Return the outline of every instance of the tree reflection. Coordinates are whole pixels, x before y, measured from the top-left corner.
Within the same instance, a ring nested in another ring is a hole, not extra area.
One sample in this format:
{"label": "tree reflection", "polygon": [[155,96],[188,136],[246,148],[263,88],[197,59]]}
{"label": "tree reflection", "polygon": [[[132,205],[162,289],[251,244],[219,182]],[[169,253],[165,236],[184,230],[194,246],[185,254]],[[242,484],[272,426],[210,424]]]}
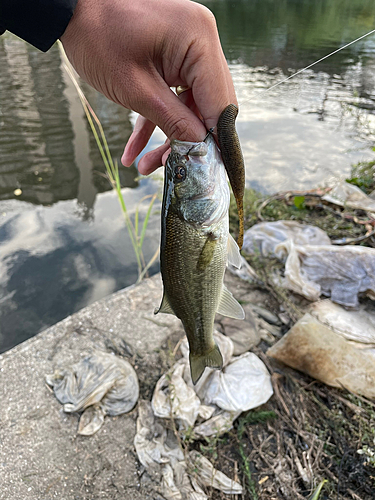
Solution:
{"label": "tree reflection", "polygon": [[[108,191],[111,187],[105,176],[105,169],[93,136],[84,117],[80,102],[76,100],[74,105],[77,109],[72,110],[66,95],[66,86],[61,66],[60,54],[56,45],[46,53],[42,53],[14,36],[0,37],[0,121],[0,199],[15,198],[15,190],[20,189],[21,193],[17,198],[35,204],[50,205],[62,200],[78,199],[79,209],[77,213],[85,219],[91,218],[97,193]],[[111,102],[86,85],[85,91],[102,122],[114,158],[120,159],[123,148],[132,130],[128,111]],[[124,187],[136,187],[137,170],[133,167],[129,169],[121,168],[121,180]],[[79,133],[80,124],[74,121],[84,121],[84,134]],[[85,151],[85,141],[89,144]]]}

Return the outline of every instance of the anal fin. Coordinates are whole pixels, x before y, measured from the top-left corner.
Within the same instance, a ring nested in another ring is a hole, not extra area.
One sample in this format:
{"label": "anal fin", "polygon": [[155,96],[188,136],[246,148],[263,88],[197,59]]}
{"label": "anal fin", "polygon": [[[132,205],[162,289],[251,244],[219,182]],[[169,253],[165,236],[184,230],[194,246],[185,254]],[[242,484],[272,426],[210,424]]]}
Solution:
{"label": "anal fin", "polygon": [[190,354],[189,356],[191,373],[192,380],[194,385],[196,384],[201,377],[206,367],[217,368],[222,368],[223,364],[223,360],[222,355],[217,345],[215,344],[214,348],[209,352],[200,356]]}
{"label": "anal fin", "polygon": [[231,318],[241,320],[245,318],[245,314],[242,307],[233,296],[231,292],[223,285],[223,288],[217,312],[218,313]]}

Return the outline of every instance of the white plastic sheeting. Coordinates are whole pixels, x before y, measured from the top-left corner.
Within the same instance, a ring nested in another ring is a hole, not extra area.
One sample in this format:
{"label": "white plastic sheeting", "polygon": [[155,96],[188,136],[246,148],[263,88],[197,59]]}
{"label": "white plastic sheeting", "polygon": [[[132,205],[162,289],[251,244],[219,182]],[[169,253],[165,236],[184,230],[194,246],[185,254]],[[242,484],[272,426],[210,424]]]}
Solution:
{"label": "white plastic sheeting", "polygon": [[315,246],[311,245],[297,246],[290,240],[278,245],[277,250],[285,252],[288,256],[285,265],[285,278],[281,283],[286,287],[304,296],[309,300],[316,301],[322,295],[330,297],[332,301],[347,307],[355,308],[359,306],[358,295],[364,294],[373,299],[375,298],[375,248],[348,245],[342,246]]}
{"label": "white plastic sheeting", "polygon": [[375,200],[367,195],[358,187],[344,181],[341,181],[333,187],[332,190],[322,197],[322,199],[331,203],[341,206],[346,206],[350,208],[363,210],[375,213]]}
{"label": "white plastic sheeting", "polygon": [[196,451],[184,454],[174,433],[166,429],[165,420],[155,417],[150,403],[146,401],[141,401],[138,406],[139,414],[137,422],[137,431],[134,441],[135,448],[140,461],[151,474],[155,472],[161,474],[160,493],[168,500],[208,500],[207,496],[201,486],[210,486],[229,494],[242,494],[242,486],[214,468],[208,460]]}
{"label": "white plastic sheeting", "polygon": [[68,413],[77,412],[84,412],[80,419],[78,433],[84,435],[91,435],[98,431],[103,424],[105,415],[116,416],[130,411],[135,405],[139,396],[139,388],[137,375],[129,362],[114,355],[102,352],[96,352],[69,368],[57,370],[51,375],[46,375],[46,381],[53,389],[56,397],[63,406],[64,411]]}
{"label": "white plastic sheeting", "polygon": [[197,500],[206,500],[207,496],[201,487],[208,486],[216,488],[228,494],[242,494],[242,486],[216,470],[208,460],[196,451],[192,451],[184,456],[174,433],[167,430],[169,419],[173,420],[176,431],[181,436],[189,434],[192,438],[218,436],[228,431],[232,426],[234,421],[242,412],[259,406],[267,401],[273,393],[270,375],[262,361],[254,354],[249,352],[237,357],[233,356],[233,343],[229,338],[215,331],[214,338],[221,351],[225,365],[222,371],[207,368],[196,386],[192,384],[189,365],[189,349],[186,337],[180,346],[183,356],[166,374],[161,377],[156,385],[151,405],[147,402],[140,402],[136,436],[134,443],[140,461],[149,470],[159,469],[162,476],[161,492],[166,499]]}
{"label": "white plastic sheeting", "polygon": [[375,300],[375,248],[348,245],[340,246],[331,245],[327,233],[313,226],[303,225],[293,221],[278,221],[257,224],[245,232],[244,252],[251,254],[258,253],[265,257],[276,257],[285,263],[284,277],[275,276],[276,283],[303,296],[312,301],[317,301],[321,295],[328,297],[333,301],[346,307],[358,308],[359,304],[358,296],[364,294]]}
{"label": "white plastic sheeting", "polygon": [[246,254],[257,254],[263,257],[276,257],[284,261],[287,255],[281,247],[277,248],[279,244],[287,240],[290,240],[299,245],[330,245],[330,240],[327,234],[322,230],[314,226],[301,224],[295,221],[281,220],[273,222],[262,222],[255,225],[246,231],[244,237],[243,252]]}
{"label": "white plastic sheeting", "polygon": [[[229,338],[215,331],[214,338],[223,354],[224,367],[221,371],[207,368],[199,382],[194,386],[191,380],[188,357],[188,346],[186,338],[180,347],[184,357],[175,364],[169,372],[161,377],[156,386],[152,400],[152,407],[156,416],[164,418],[173,417],[182,431],[193,428],[199,416],[201,420],[199,433],[201,436],[204,428],[208,435],[218,434],[218,426],[226,431],[231,427],[233,421],[240,413],[262,405],[270,398],[273,392],[270,376],[263,362],[254,353],[246,353],[237,357],[233,357],[233,344]],[[202,420],[206,422],[202,428]]]}
{"label": "white plastic sheeting", "polygon": [[322,323],[328,326],[347,340],[358,343],[355,345],[360,348],[364,348],[375,345],[375,307],[372,303],[362,304],[358,311],[349,311],[327,299],[315,303],[310,306],[309,311],[311,315],[315,317]]}

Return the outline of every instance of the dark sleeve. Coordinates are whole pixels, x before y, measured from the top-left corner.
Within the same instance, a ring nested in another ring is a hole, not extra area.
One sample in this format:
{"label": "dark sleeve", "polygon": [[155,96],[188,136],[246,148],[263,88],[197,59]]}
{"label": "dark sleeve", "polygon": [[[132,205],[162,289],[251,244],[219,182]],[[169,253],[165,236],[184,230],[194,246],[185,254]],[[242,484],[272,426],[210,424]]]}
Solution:
{"label": "dark sleeve", "polygon": [[64,32],[73,14],[73,12],[78,0],[0,0],[0,36],[6,29],[43,51],[47,51],[53,44]]}

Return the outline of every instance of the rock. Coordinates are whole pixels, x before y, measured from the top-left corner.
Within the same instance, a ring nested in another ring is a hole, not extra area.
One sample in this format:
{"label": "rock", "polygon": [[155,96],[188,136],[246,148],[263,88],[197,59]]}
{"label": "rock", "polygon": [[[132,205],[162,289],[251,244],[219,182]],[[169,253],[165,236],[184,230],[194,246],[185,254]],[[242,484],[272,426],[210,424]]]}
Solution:
{"label": "rock", "polygon": [[236,320],[218,315],[219,321],[216,326],[232,340],[234,347],[233,353],[235,356],[240,355],[248,351],[255,346],[259,344],[260,340],[260,337],[255,319],[252,310],[252,306],[249,304],[243,304],[243,308],[245,312],[245,320]]}

